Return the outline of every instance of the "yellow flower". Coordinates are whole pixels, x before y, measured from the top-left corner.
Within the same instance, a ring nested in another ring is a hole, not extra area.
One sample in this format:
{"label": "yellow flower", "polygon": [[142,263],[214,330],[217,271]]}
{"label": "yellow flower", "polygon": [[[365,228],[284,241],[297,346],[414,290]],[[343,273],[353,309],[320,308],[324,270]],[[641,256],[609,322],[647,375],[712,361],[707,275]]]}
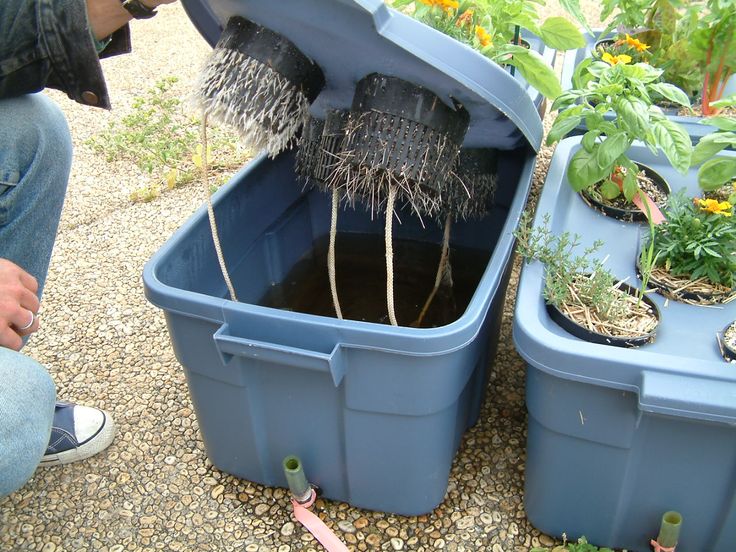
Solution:
{"label": "yellow flower", "polygon": [[650,48],[650,46],[644,43],[637,39],[630,36],[630,35],[626,34],[625,43],[629,46],[635,48],[638,52],[642,52]]}
{"label": "yellow flower", "polygon": [[488,33],[484,28],[480,26],[476,26],[475,31],[476,35],[479,40],[482,47],[486,47],[487,46],[492,45],[491,37]]}
{"label": "yellow flower", "polygon": [[697,203],[700,207],[700,210],[705,212],[719,214],[728,217],[732,216],[732,205],[727,201],[720,202],[714,199],[696,199]]}
{"label": "yellow flower", "polygon": [[629,64],[632,60],[631,56],[625,54],[621,54],[617,56],[612,55],[606,51],[602,56],[602,60],[612,65],[620,64]]}
{"label": "yellow flower", "polygon": [[436,6],[442,8],[445,12],[449,12],[451,10],[456,10],[459,6],[459,2],[456,0],[418,0],[422,3],[431,7],[435,7]]}

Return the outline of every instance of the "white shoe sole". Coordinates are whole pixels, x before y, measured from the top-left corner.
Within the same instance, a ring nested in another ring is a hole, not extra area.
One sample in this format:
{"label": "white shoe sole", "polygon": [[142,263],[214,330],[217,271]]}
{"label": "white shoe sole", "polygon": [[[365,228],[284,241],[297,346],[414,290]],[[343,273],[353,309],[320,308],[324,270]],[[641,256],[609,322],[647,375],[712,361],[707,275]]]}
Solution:
{"label": "white shoe sole", "polygon": [[111,416],[105,412],[105,423],[101,430],[86,442],[78,447],[73,449],[55,454],[45,455],[39,465],[44,467],[71,463],[91,457],[106,449],[113,441],[115,434],[115,425]]}

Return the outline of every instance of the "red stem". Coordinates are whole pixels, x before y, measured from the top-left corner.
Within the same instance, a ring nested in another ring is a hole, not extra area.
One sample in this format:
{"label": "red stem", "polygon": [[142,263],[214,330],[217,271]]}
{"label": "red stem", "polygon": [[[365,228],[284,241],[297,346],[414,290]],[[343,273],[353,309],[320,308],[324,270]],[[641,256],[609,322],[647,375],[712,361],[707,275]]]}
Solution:
{"label": "red stem", "polygon": [[702,93],[701,108],[703,116],[709,116],[710,114],[709,86],[710,80],[710,74],[707,69],[711,62],[714,43],[715,27],[710,34],[709,45],[706,58],[706,71]]}

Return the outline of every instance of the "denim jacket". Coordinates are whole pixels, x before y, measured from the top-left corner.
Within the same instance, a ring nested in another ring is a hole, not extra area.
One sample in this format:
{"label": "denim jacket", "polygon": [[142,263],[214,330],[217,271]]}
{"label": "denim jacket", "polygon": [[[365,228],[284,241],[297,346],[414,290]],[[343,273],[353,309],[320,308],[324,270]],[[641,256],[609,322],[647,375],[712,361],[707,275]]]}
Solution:
{"label": "denim jacket", "polygon": [[62,90],[72,99],[81,103],[109,109],[110,102],[99,58],[130,52],[130,33],[127,25],[114,33],[110,42],[99,57],[86,19],[86,0],[0,0],[0,98],[7,98],[39,91],[46,87]]}

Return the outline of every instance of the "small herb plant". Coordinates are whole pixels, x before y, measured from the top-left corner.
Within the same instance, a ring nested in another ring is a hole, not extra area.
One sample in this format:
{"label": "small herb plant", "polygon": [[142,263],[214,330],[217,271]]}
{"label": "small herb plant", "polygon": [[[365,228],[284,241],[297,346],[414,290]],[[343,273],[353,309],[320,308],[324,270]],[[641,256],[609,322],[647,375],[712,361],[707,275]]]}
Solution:
{"label": "small herb plant", "polygon": [[689,198],[682,192],[673,195],[669,203],[666,220],[654,228],[655,265],[663,268],[669,274],[676,277],[685,277],[691,280],[705,278],[712,284],[731,289],[736,285],[736,217],[733,217],[733,206],[730,202],[711,199]]}
{"label": "small herb plant", "polygon": [[565,535],[563,535],[564,543],[551,549],[538,547],[531,549],[530,552],[615,552],[611,549],[606,547],[600,548],[594,545],[588,543],[587,539],[584,537],[580,537],[575,543],[567,542]]}
{"label": "small herb plant", "polygon": [[[608,200],[622,195],[630,203],[640,191],[637,178],[639,169],[627,154],[634,140],[643,141],[653,153],[662,150],[674,168],[684,175],[689,169],[692,152],[691,138],[680,125],[667,118],[659,107],[653,104],[653,94],[659,94],[680,105],[689,106],[689,100],[684,92],[671,84],[658,82],[662,71],[645,63],[631,64],[628,57],[607,56],[604,60],[593,60],[587,66],[587,75],[580,87],[563,93],[555,101],[552,108],[560,111],[547,137],[547,144],[552,144],[560,140],[585,120],[588,130],[582,138],[582,147],[572,156],[568,169],[568,181],[576,192],[595,187],[597,193]],[[610,111],[616,117],[609,121],[603,116]]]}
{"label": "small herb plant", "polygon": [[[108,161],[123,160],[133,163],[144,173],[149,175],[149,182],[131,193],[131,201],[151,201],[160,195],[162,191],[182,186],[194,181],[197,173],[197,156],[201,156],[201,146],[199,142],[199,121],[183,114],[181,99],[175,96],[173,88],[178,79],[174,77],[166,77],[158,82],[143,95],[135,98],[132,105],[132,111],[118,122],[112,121],[107,130],[89,140],[88,144],[96,151],[104,155]],[[218,158],[211,159],[210,163],[221,174],[239,168],[249,156],[248,152],[241,150],[234,135],[223,129],[217,129],[213,138],[214,150],[222,153]]]}
{"label": "small herb plant", "polygon": [[553,234],[549,228],[549,215],[545,215],[541,226],[531,227],[531,217],[526,212],[514,234],[517,240],[517,252],[526,262],[539,261],[545,266],[543,297],[546,303],[555,307],[576,322],[592,331],[614,335],[643,335],[652,330],[654,326],[640,324],[638,318],[648,313],[648,307],[618,288],[620,284],[604,266],[604,261],[594,256],[604,243],[597,241],[583,251],[582,256],[574,253],[580,245],[580,236],[565,232],[559,235]]}
{"label": "small herb plant", "polygon": [[[736,177],[736,157],[714,157],[728,146],[736,150],[736,117],[720,116],[713,116],[703,120],[702,123],[715,126],[718,130],[703,137],[693,150],[692,165],[702,164],[698,171],[698,183],[701,189],[707,192],[716,191],[732,183]],[[736,95],[713,103],[717,107],[736,107]],[[736,188],[733,184],[727,201],[736,205]]]}
{"label": "small herb plant", "polygon": [[[551,66],[537,53],[521,44],[519,38],[519,27],[538,35],[546,45],[558,50],[565,50],[583,47],[585,43],[584,37],[573,23],[562,17],[549,17],[541,23],[536,7],[545,3],[541,0],[393,0],[392,7],[405,10],[418,20],[474,48],[497,63],[510,65],[516,68],[531,86],[550,99],[557,97],[561,91],[560,83]],[[584,24],[586,24],[577,0],[566,0],[562,4]]]}

